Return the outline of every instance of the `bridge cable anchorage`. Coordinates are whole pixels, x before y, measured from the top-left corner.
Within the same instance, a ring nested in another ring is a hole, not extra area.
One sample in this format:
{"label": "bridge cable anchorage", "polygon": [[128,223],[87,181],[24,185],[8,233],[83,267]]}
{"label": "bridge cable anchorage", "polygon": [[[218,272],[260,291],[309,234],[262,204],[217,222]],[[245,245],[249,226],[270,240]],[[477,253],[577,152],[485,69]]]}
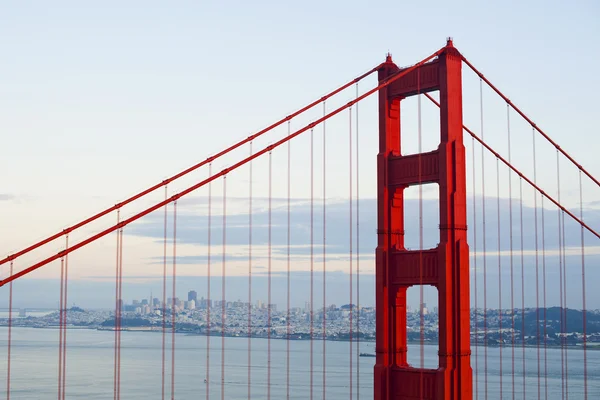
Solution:
{"label": "bridge cable anchorage", "polygon": [[[482,251],[483,261],[483,309],[484,345],[484,387],[485,399],[487,400],[488,394],[488,345],[487,306],[487,273],[486,230],[486,209],[485,186],[485,153],[482,147],[481,158],[481,163],[482,179],[481,183],[482,187],[482,225],[483,247]],[[482,81],[481,78],[479,87],[480,91],[480,125],[482,141],[484,137],[484,125],[483,102],[483,88]]]}
{"label": "bridge cable anchorage", "polygon": [[268,154],[268,286],[267,295],[268,299],[267,304],[267,364],[267,400],[270,400],[271,396],[271,341],[272,319],[272,153],[271,150]]}
{"label": "bridge cable anchorage", "polygon": [[521,337],[522,359],[522,383],[523,399],[526,399],[526,369],[525,346],[525,310],[524,299],[525,295],[524,254],[523,215],[523,178],[520,176],[519,183],[519,194],[520,216],[520,251],[521,273]]}
{"label": "bridge cable anchorage", "polygon": [[382,64],[380,64],[371,69],[318,99],[290,114],[284,118],[257,132],[196,164],[177,174],[172,176],[149,188],[134,195],[119,203],[96,214],[89,218],[44,239],[16,253],[9,255],[0,261],[0,265],[4,264],[34,250],[92,222],[137,200],[176,180],[193,172],[205,165],[210,164],[217,159],[244,145],[269,132],[295,117],[311,109],[327,99],[332,97],[365,78],[378,71]]}
{"label": "bridge cable anchorage", "polygon": [[[463,125],[463,129],[468,133],[487,150],[499,159],[522,179],[531,186],[535,188],[541,195],[545,197],[559,209],[599,239],[600,239],[600,233],[584,222],[555,199],[542,189],[504,158],[489,145],[480,138],[470,129],[467,126]],[[423,94],[439,107],[439,103],[427,93]]]}
{"label": "bridge cable anchorage", "polygon": [[[211,236],[212,228],[212,181],[209,181],[208,186],[208,220],[207,243],[207,290],[206,313],[206,321],[207,319],[206,332],[207,347],[206,356],[206,400],[209,400],[210,378],[210,353],[211,349],[210,345],[211,329],[211,310],[212,306],[211,293],[211,262],[212,234]],[[209,178],[212,178],[212,162],[209,166]]]}
{"label": "bridge cable anchorage", "polygon": [[515,111],[524,119],[552,145],[559,152],[564,156],[580,170],[591,180],[598,186],[600,186],[600,181],[592,175],[580,164],[564,150],[554,141],[540,128],[506,96],[486,78],[461,54],[462,61],[474,72]]}
{"label": "bridge cable anchorage", "polygon": [[[514,250],[513,225],[513,203],[512,180],[512,172],[509,167],[508,172],[509,200],[509,237],[510,259],[510,289],[511,329],[511,372],[512,394],[512,399],[515,400],[515,318],[514,295]],[[507,103],[507,126],[508,156],[509,164],[512,160],[511,151],[512,151],[511,140],[510,108]],[[475,140],[472,136],[473,142]]]}
{"label": "bridge cable anchorage", "polygon": [[[322,326],[322,390],[323,400],[326,400],[326,363],[327,359],[326,354],[327,332],[326,328],[327,316],[326,291],[326,240],[327,236],[326,223],[326,158],[327,160],[326,151],[326,121],[322,122],[323,130],[322,134],[323,138],[323,175],[322,179],[323,189],[323,259],[323,303]],[[326,115],[326,102],[323,100],[323,115]]]}
{"label": "bridge cable anchorage", "polygon": [[498,158],[496,158],[496,178],[497,186],[496,184],[497,210],[497,244],[498,276],[498,308],[499,346],[499,369],[500,373],[499,380],[499,398],[503,399],[503,361],[502,350],[504,338],[503,339],[502,320],[502,276],[501,272],[502,268],[501,255],[501,228],[500,205],[500,167]]}
{"label": "bridge cable anchorage", "polygon": [[[588,380],[587,367],[587,321],[586,292],[585,269],[585,255],[584,232],[583,227],[581,227],[581,253],[582,297],[582,317],[583,315],[582,324],[583,338],[584,384],[584,399],[587,400],[588,394],[588,385],[587,378]],[[580,219],[583,220],[583,199],[582,176],[582,171],[579,169],[579,187]]]}
{"label": "bridge cable anchorage", "polygon": [[310,329],[310,400],[313,400],[313,371],[314,355],[313,351],[314,319],[314,134],[312,126],[310,129],[310,204]]}
{"label": "bridge cable anchorage", "polygon": [[[287,307],[286,330],[287,335],[286,348],[286,399],[289,400],[290,396],[290,347],[291,325],[290,319],[291,315],[291,298],[290,294],[291,290],[291,141],[287,141],[287,146]],[[290,136],[291,130],[291,124],[288,122],[287,136]]]}
{"label": "bridge cable anchorage", "polygon": [[[540,341],[540,323],[539,300],[539,259],[538,226],[538,201],[537,203],[538,193],[533,188],[534,202],[534,215],[535,225],[534,229],[535,233],[534,237],[535,243],[535,270],[536,282],[535,286],[536,292],[536,338],[537,360],[537,369],[538,399],[541,398],[541,384]],[[533,165],[534,184],[535,182],[537,185],[537,172],[535,130],[532,128]]]}
{"label": "bridge cable anchorage", "polygon": [[477,264],[478,260],[477,255],[477,237],[478,239],[477,230],[478,225],[477,222],[477,197],[476,199],[477,189],[476,170],[475,139],[472,137],[472,179],[473,201],[472,205],[473,213],[473,255],[474,265],[473,269],[474,281],[474,319],[475,341],[475,366],[474,370],[475,378],[474,380],[475,384],[475,398],[479,400],[479,381],[478,377],[479,373],[479,359],[478,355],[479,341],[478,303],[477,276]]}
{"label": "bridge cable anchorage", "polygon": [[[247,348],[248,352],[247,358],[248,369],[247,373],[248,383],[247,392],[248,396],[248,400],[251,400],[251,366],[252,358],[251,354],[252,348],[252,242],[252,224],[253,220],[252,215],[252,202],[253,194],[252,190],[253,176],[253,163],[249,162],[249,185],[248,202],[249,206],[248,235],[248,334],[247,332],[248,338]],[[253,152],[253,144],[252,140],[249,144],[249,152],[251,156]]]}
{"label": "bridge cable anchorage", "polygon": [[353,176],[352,172],[353,168],[352,130],[352,106],[348,107],[349,113],[348,127],[349,131],[348,137],[349,159],[349,303],[350,307],[349,322],[349,375],[349,396],[350,400],[353,400],[353,316],[354,312],[353,301],[353,189],[352,184]]}
{"label": "bridge cable anchorage", "polygon": [[[6,398],[8,400],[10,400],[11,390],[10,383],[11,385],[11,363],[12,341],[12,321],[13,299],[13,287],[12,282],[9,285],[9,303],[8,324],[7,331],[8,329],[7,348],[7,359]],[[13,266],[14,262],[10,261],[9,274],[12,275],[13,271]]]}
{"label": "bridge cable anchorage", "polygon": [[[168,208],[168,204],[165,204],[164,208],[163,245],[163,272],[162,305],[161,315],[162,323],[162,366],[161,370],[162,374],[162,400],[165,400],[165,381],[166,359],[166,299],[167,265],[167,230]],[[165,202],[168,198],[168,185],[164,185],[164,192]]]}
{"label": "bridge cable anchorage", "polygon": [[[70,253],[95,241],[103,237],[121,227],[123,227],[133,222],[173,201],[173,199],[168,199],[153,205],[121,222],[120,226],[114,225],[72,246],[68,250],[56,254],[36,263],[18,272],[3,280],[0,284],[2,286],[31,272],[53,261],[57,260],[66,253]],[[412,72],[417,68],[439,55],[445,49],[442,48],[416,64],[400,72],[376,87],[367,91],[348,104],[354,104],[364,99],[386,87],[397,80]],[[242,160],[235,163],[228,168],[227,172],[230,172],[261,156],[271,150],[280,146],[290,140],[309,130],[310,130],[309,124],[286,137]],[[178,194],[176,198],[181,198],[225,174],[226,173],[222,171],[202,181],[185,189]],[[318,124],[338,114],[347,108],[349,105],[343,105],[314,122],[313,124]]]}
{"label": "bridge cable anchorage", "polygon": [[176,345],[175,341],[176,323],[176,318],[178,305],[176,303],[176,290],[177,268],[177,254],[176,250],[177,244],[177,199],[173,203],[173,237],[172,260],[172,291],[171,330],[171,400],[175,400],[175,367]]}
{"label": "bridge cable anchorage", "polygon": [[[359,208],[360,197],[359,186],[360,181],[359,176],[359,156],[360,152],[359,139],[359,104],[357,101],[355,108],[355,133],[356,153],[355,157],[356,193],[356,271],[356,296],[357,314],[356,329],[357,333],[356,344],[356,357],[357,361],[356,368],[356,393],[357,399],[360,399],[360,317],[361,312],[360,293],[360,238],[359,229],[360,225],[359,220],[360,215]],[[359,94],[359,87],[357,82],[356,87],[356,93],[355,98],[358,98]]]}
{"label": "bridge cable anchorage", "polygon": [[226,320],[226,271],[227,233],[226,229],[227,225],[227,175],[223,175],[223,206],[222,229],[222,260],[221,295],[221,400],[225,400],[225,342]]}

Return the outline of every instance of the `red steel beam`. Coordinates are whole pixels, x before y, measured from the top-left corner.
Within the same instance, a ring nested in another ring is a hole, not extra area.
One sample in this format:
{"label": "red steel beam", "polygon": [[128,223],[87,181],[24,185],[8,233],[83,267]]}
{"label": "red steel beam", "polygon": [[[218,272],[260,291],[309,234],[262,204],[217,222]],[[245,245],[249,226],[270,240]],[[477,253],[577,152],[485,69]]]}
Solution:
{"label": "red steel beam", "polygon": [[380,68],[380,64],[372,69],[324,96],[258,132],[238,142],[222,151],[211,156],[205,160],[192,166],[185,170],[141,192],[74,225],[44,239],[20,251],[10,255],[0,261],[0,265],[4,264],[32,251],[90,223],[134,201],[139,199],[172,182],[198,169],[203,166],[253,140],[310,109],[358,82],[376,71]]}
{"label": "red steel beam", "polygon": [[[572,218],[594,235],[600,239],[600,234],[576,216],[567,209],[528,178],[519,170],[506,160],[481,139],[471,130],[467,127],[463,125],[463,129],[468,133],[484,147],[489,151],[513,171],[516,173],[535,189]],[[436,100],[427,93],[423,94],[435,104],[439,107],[441,105]]]}
{"label": "red steel beam", "polygon": [[495,86],[478,70],[463,56],[461,55],[463,62],[474,72],[493,90],[514,110],[522,117],[537,131],[580,170],[593,181],[596,185],[600,186],[600,182],[585,169],[582,165],[578,163],[543,131],[528,117],[507,97]]}
{"label": "red steel beam", "polygon": [[[367,97],[387,86],[434,58],[444,51],[444,47],[411,67],[403,70],[392,76],[381,84],[342,106],[271,145],[270,145],[238,162],[216,174],[155,205],[144,210],[133,216],[82,241],[43,260],[0,281],[0,287],[68,254],[97,240],[133,222],[194,191],[220,177],[244,165],[262,155],[269,152],[297,136],[345,110]],[[287,117],[281,121],[288,121]]]}

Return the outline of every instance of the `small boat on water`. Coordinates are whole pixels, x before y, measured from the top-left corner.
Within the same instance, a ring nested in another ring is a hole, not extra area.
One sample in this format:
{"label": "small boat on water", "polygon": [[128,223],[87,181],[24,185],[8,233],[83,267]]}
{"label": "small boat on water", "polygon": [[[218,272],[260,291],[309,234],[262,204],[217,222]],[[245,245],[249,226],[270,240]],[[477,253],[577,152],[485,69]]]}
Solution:
{"label": "small boat on water", "polygon": [[377,355],[370,353],[360,353],[359,356],[362,357],[374,357]]}

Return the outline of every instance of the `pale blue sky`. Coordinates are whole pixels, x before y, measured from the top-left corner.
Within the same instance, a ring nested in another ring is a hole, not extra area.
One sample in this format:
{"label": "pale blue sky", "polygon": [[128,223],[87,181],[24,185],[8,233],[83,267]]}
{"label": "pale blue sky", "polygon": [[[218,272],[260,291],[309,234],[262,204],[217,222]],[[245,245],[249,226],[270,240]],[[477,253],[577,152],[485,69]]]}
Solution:
{"label": "pale blue sky", "polygon": [[[600,6],[596,1],[408,2],[305,1],[301,2],[231,1],[165,3],[156,1],[119,2],[105,1],[93,6],[75,1],[32,2],[20,1],[0,5],[0,139],[2,143],[0,196],[0,255],[12,252],[177,172],[269,124],[380,63],[388,50],[399,65],[412,64],[444,45],[446,36],[453,36],[456,47],[578,161],[600,177],[598,122]],[[375,97],[360,107],[361,198],[374,198],[374,160],[377,144]],[[328,197],[347,197],[347,178],[339,179],[334,173],[347,165],[346,114],[329,125]],[[485,132],[490,141],[505,147],[505,108],[486,91],[485,95]],[[478,81],[465,71],[465,122],[479,133]],[[513,148],[515,161],[530,174],[531,131],[514,116],[513,136],[525,138]],[[548,191],[556,191],[555,160],[551,147],[540,148],[538,178]],[[572,173],[563,177],[563,199],[571,206],[578,206],[577,174]],[[415,103],[407,103],[406,149],[416,151],[415,131],[416,121]],[[232,177],[227,193],[239,196],[247,194],[247,171]],[[306,163],[297,163],[292,173],[299,183],[294,197],[306,197]],[[587,184],[584,201],[589,208],[600,199],[600,191]],[[295,145],[295,160],[306,156],[307,136]],[[434,116],[434,109],[424,102],[424,134],[430,133],[428,116]],[[207,175],[202,172],[172,188],[175,192]],[[255,194],[266,195],[265,180],[255,181]],[[434,148],[437,138],[435,132],[424,139],[425,148]],[[266,176],[265,160],[255,165],[256,176]],[[274,153],[275,165],[285,165],[285,153]],[[343,104],[355,95],[352,89],[333,104]],[[493,158],[486,161],[487,174],[495,178]],[[363,91],[374,85],[373,77],[360,84]],[[286,182],[281,168],[276,168],[275,179]],[[112,261],[113,237],[105,242]],[[284,184],[275,187],[275,195],[284,196]],[[248,151],[223,160],[222,167]],[[256,142],[256,149],[270,143],[273,139]],[[153,253],[139,244],[138,254]],[[105,226],[114,221],[113,215],[98,226]],[[343,151],[331,151],[338,140]],[[221,195],[221,184],[215,184],[215,192]],[[485,190],[495,195],[495,184]],[[72,240],[87,236],[89,230]],[[286,134],[283,127],[275,135]],[[310,118],[321,115],[318,109]]]}

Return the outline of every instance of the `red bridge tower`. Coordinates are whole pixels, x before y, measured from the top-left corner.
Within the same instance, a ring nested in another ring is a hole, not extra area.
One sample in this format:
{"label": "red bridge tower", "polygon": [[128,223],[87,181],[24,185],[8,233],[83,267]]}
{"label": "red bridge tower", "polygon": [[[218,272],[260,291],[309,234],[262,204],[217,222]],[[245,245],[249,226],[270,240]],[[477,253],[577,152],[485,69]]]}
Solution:
{"label": "red bridge tower", "polygon": [[[469,251],[467,242],[465,149],[463,143],[461,57],[449,39],[447,45],[439,57],[390,84],[379,92],[379,128],[380,132],[378,162],[378,244],[376,252],[376,305],[377,309],[376,356],[374,390],[375,400],[426,399],[472,399],[472,370],[470,364],[470,340]],[[437,287],[439,302],[439,369],[421,369],[412,367],[407,363],[406,294],[408,287],[422,284]],[[402,156],[400,142],[401,101],[406,97],[435,90],[440,92],[440,125],[441,141],[437,151]],[[404,246],[404,207],[403,192],[406,187],[428,183],[439,183],[440,237],[437,248],[421,251],[407,251]],[[380,83],[400,70],[389,57],[378,72]]]}

